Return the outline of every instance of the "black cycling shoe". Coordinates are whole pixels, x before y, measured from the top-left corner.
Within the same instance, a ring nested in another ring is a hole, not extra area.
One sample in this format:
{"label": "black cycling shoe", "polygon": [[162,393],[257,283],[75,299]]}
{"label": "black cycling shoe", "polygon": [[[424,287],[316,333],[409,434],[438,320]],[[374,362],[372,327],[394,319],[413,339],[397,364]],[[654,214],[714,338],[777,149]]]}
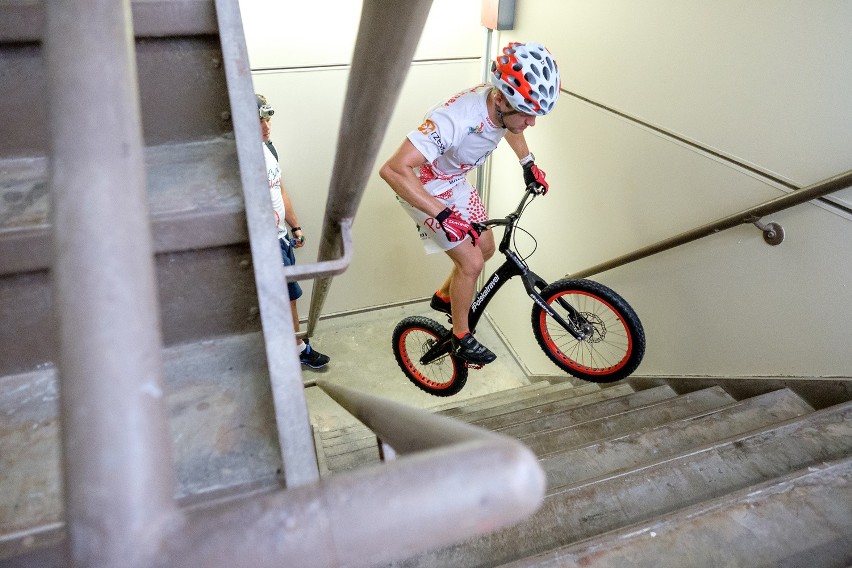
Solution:
{"label": "black cycling shoe", "polygon": [[492,362],[496,359],[496,355],[476,340],[471,333],[467,332],[463,338],[459,339],[454,335],[452,339],[453,349],[453,355],[471,364],[478,365],[483,365]]}
{"label": "black cycling shoe", "polygon": [[308,343],[305,350],[300,353],[300,362],[305,365],[314,369],[318,369],[323,367],[330,362],[330,357],[317,351]]}
{"label": "black cycling shoe", "polygon": [[439,297],[436,292],[432,297],[430,303],[430,307],[436,311],[443,312],[449,314],[451,313],[451,303]]}

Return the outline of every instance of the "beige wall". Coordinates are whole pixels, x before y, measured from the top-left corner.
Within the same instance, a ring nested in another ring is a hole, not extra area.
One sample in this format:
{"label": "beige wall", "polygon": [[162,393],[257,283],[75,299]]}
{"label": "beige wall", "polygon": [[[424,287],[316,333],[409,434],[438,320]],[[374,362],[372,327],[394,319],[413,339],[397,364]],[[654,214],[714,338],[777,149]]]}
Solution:
{"label": "beige wall", "polygon": [[[843,1],[801,2],[767,0],[750,2],[609,1],[605,2],[521,0],[515,30],[503,33],[500,41],[531,38],[547,44],[558,60],[566,89],[795,184],[804,186],[852,168],[852,75],[848,64],[852,43],[847,28],[852,18],[852,3]],[[623,294],[636,307],[647,329],[648,353],[638,374],[749,376],[849,376],[852,363],[849,335],[852,310],[852,224],[848,217],[808,204],[763,220],[781,222],[788,236],[781,246],[769,247],[754,226],[744,226],[595,277]],[[550,228],[539,236],[539,250],[531,261],[533,268],[550,278],[582,269],[777,196],[784,191],[764,179],[564,94],[556,110],[527,135],[554,189],[530,211],[529,226]],[[532,373],[550,374],[554,368],[538,351],[527,330],[530,318],[506,295],[490,308],[492,315]],[[492,213],[514,205],[518,172],[506,148],[495,155],[492,183]]]}
{"label": "beige wall", "polygon": [[[272,138],[280,152],[285,184],[307,234],[308,244],[301,250],[298,261],[304,263],[316,258],[318,237],[325,208],[351,57],[360,15],[360,2],[346,0],[306,2],[242,0],[241,5],[255,89],[268,97],[276,109]],[[408,132],[420,124],[425,110],[446,96],[480,81],[484,33],[480,25],[480,0],[435,0],[410,72],[406,80],[357,215],[354,230],[354,258],[347,272],[334,279],[322,313],[332,314],[430,296],[448,274],[448,260],[442,255],[425,256],[413,223],[396,202],[393,193],[376,173],[384,158],[390,156]],[[303,317],[307,315],[312,282],[302,282],[307,295],[299,302]],[[376,53],[376,64],[381,64],[382,53]],[[346,117],[356,122],[360,117]]]}
{"label": "beige wall", "polygon": [[[499,47],[511,40],[542,41],[559,61],[566,89],[791,183],[806,185],[852,168],[852,75],[849,71],[852,43],[844,24],[852,20],[852,4],[843,0],[734,2],[518,0],[516,29],[498,34]],[[781,222],[788,236],[782,245],[770,248],[754,226],[743,226],[594,278],[621,292],[638,310],[648,334],[648,353],[638,375],[850,376],[849,322],[852,317],[852,224],[848,217],[808,203],[764,220]],[[786,190],[740,168],[563,93],[558,108],[527,135],[554,189],[532,205],[523,225],[535,231],[539,249],[529,262],[536,272],[552,280],[782,194]],[[321,226],[350,57],[358,21],[359,2],[267,3],[242,1],[255,85],[275,103],[274,140],[282,150],[285,180],[310,236],[301,263],[317,254],[310,228]],[[391,192],[375,174],[370,180],[355,226],[355,258],[351,268],[333,283],[324,313],[334,313],[428,296],[446,275],[446,258],[424,256],[411,224],[395,203]],[[479,0],[436,0],[416,58],[431,61],[413,65],[378,158],[389,155],[426,108],[449,93],[478,81],[484,34],[479,24]],[[519,283],[512,282],[496,299],[488,311],[532,374],[549,374],[557,370],[538,350],[530,331],[529,304]],[[499,148],[492,163],[491,214],[500,216],[514,206],[521,190],[521,172],[507,147]],[[838,197],[852,204],[852,189]]]}

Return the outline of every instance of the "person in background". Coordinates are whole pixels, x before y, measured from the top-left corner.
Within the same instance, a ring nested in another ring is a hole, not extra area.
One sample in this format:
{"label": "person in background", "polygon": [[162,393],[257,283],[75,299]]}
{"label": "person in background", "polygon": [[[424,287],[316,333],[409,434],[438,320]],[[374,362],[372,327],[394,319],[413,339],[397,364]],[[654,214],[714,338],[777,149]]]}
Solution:
{"label": "person in background", "polygon": [[[292,203],[282,183],[277,152],[271,140],[271,118],[274,113],[274,109],[263,95],[255,94],[259,114],[267,175],[275,222],[278,230],[278,239],[284,266],[290,266],[295,264],[294,250],[303,246],[305,242],[305,236]],[[315,369],[321,368],[329,363],[330,357],[317,351],[310,343],[297,337],[296,344],[299,351],[299,357],[302,364]],[[290,300],[294,329],[298,332],[300,325],[296,301],[303,293],[298,282],[288,282],[287,287]],[[291,227],[288,234],[287,226]]]}
{"label": "person in background", "polygon": [[524,136],[524,129],[535,125],[537,118],[551,112],[558,98],[561,86],[558,68],[550,52],[542,44],[512,42],[492,64],[491,85],[482,84],[459,93],[430,110],[421,125],[411,132],[380,170],[380,176],[396,192],[398,201],[414,220],[427,253],[444,251],[454,263],[450,274],[432,298],[431,307],[452,316],[454,354],[470,364],[481,365],[492,362],[496,356],[472,336],[468,323],[468,315],[475,290],[475,283],[486,262],[495,252],[494,234],[489,230],[480,235],[470,223],[486,221],[486,211],[475,189],[465,177],[474,168],[482,165],[504,137],[520,161],[526,186],[536,183],[540,192],[546,192],[545,173],[537,167]]}

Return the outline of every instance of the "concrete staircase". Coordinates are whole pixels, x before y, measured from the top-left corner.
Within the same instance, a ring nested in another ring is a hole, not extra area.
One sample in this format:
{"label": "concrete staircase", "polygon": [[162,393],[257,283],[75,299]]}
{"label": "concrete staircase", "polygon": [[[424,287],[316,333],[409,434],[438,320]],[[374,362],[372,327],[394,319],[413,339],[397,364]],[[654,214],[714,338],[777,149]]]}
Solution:
{"label": "concrete staircase", "polygon": [[[275,486],[282,465],[262,334],[241,177],[214,1],[176,1],[132,3],[133,21],[145,154],[145,172],[159,296],[164,365],[164,387],[173,431],[178,500],[252,484]],[[49,270],[52,257],[49,165],[50,133],[45,53],[42,44],[44,20],[43,2],[0,2],[0,115],[4,126],[0,142],[0,442],[0,564],[24,548],[57,542],[62,535],[62,510],[58,409],[56,317]]]}
{"label": "concrete staircase", "polygon": [[[134,26],[144,138],[150,217],[156,258],[163,340],[167,346],[260,329],[239,166],[230,117],[230,106],[213,2],[178,2],[134,3]],[[35,370],[57,358],[54,317],[48,269],[51,261],[49,173],[48,168],[49,136],[44,55],[40,45],[43,17],[38,3],[0,3],[0,74],[4,77],[0,107],[5,133],[0,139],[0,324],[0,376]],[[16,116],[26,116],[26,120],[6,120]]]}
{"label": "concrete staircase", "polygon": [[[736,399],[718,385],[680,394],[667,383],[654,386],[638,381],[602,389],[593,384],[573,389],[544,383],[470,400],[463,406],[444,405],[434,411],[521,439],[538,455],[549,482],[545,503],[533,517],[519,525],[393,564],[398,567],[571,566],[847,566],[852,560],[852,402],[842,402],[816,410],[788,387]],[[363,427],[354,426],[317,435],[324,475],[332,475],[380,461],[376,438]]]}
{"label": "concrete staircase", "polygon": [[[849,387],[824,382],[804,393],[765,381],[753,389],[747,380],[720,386],[693,381],[683,384],[634,381],[605,388],[542,383],[436,408],[436,412],[521,439],[537,453],[548,476],[548,494],[542,509],[526,523],[398,563],[402,566],[569,566],[573,565],[836,566],[852,564],[852,492],[849,485],[852,450]],[[247,228],[245,206],[214,3],[204,0],[132,3],[145,146],[145,160],[164,344],[164,386],[173,438],[178,498],[182,504],[198,503],[229,491],[278,490],[281,458]],[[44,22],[42,1],[0,1],[0,115],[4,118],[0,154],[0,566],[62,566],[63,521],[57,398],[55,312],[50,283],[49,135],[46,68],[41,44]],[[321,473],[330,476],[380,462],[375,435],[358,426],[315,435]]]}

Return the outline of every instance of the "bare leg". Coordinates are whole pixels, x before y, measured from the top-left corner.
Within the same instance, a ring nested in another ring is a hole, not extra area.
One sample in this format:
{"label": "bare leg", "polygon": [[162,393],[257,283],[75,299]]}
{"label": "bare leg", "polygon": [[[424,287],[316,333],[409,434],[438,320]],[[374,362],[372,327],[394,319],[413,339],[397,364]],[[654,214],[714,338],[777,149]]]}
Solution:
{"label": "bare leg", "polygon": [[453,268],[438,292],[444,297],[449,297],[451,302],[451,312],[453,324],[453,331],[457,336],[469,331],[468,315],[475,291],[476,281],[484,266],[484,262],[493,256],[495,248],[493,234],[490,230],[482,234],[476,247],[471,246],[470,242],[466,241],[447,252],[454,263]]}
{"label": "bare leg", "polygon": [[438,290],[438,293],[441,298],[450,298],[450,288],[453,277],[456,271],[455,264],[453,268],[447,278]]}
{"label": "bare leg", "polygon": [[[291,300],[290,302],[293,321],[294,332],[298,333],[300,326],[300,322],[297,309],[296,300]],[[296,345],[298,346],[302,344],[302,339],[296,337]]]}

